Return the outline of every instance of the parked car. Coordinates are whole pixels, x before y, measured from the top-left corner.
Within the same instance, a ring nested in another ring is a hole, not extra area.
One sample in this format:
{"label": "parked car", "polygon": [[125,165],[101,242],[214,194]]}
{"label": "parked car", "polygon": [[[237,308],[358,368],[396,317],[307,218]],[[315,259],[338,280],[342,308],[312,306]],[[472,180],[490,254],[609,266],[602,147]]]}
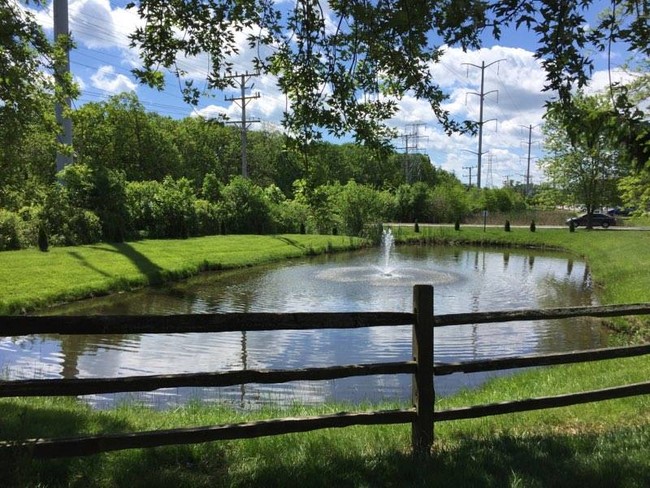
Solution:
{"label": "parked car", "polygon": [[[616,219],[613,217],[605,214],[599,213],[594,213],[591,217],[592,226],[601,226],[605,229],[611,225],[616,225]],[[569,225],[573,222],[574,226],[586,226],[588,222],[589,214],[582,214],[584,215],[567,219],[566,224]]]}

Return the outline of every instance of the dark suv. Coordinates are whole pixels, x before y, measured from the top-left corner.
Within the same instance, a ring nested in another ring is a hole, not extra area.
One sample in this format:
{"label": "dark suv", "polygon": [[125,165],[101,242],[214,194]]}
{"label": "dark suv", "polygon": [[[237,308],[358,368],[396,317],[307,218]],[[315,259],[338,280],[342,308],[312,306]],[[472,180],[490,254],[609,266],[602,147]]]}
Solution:
{"label": "dark suv", "polygon": [[[616,225],[616,220],[614,217],[600,213],[594,213],[591,217],[592,226],[603,226],[601,227],[606,228],[612,225]],[[572,221],[575,227],[582,226],[587,226],[589,216],[588,214],[584,214],[580,216],[567,219],[566,224],[570,225]]]}

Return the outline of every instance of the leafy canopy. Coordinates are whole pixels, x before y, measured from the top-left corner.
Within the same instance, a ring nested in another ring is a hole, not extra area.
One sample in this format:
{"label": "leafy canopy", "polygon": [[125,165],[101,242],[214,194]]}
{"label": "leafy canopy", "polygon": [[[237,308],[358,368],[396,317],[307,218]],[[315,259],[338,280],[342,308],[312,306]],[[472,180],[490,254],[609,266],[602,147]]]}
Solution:
{"label": "leafy canopy", "polygon": [[[182,75],[176,64],[177,57],[210,56],[210,69],[206,87],[225,88],[233,71],[233,56],[241,51],[237,40],[244,34],[253,56],[253,69],[277,76],[279,86],[288,99],[290,109],[285,115],[284,124],[305,142],[320,138],[322,128],[337,136],[352,131],[358,140],[375,143],[385,141],[392,134],[383,122],[395,114],[399,98],[408,92],[430,103],[433,112],[447,132],[471,131],[476,127],[470,121],[455,121],[443,107],[446,95],[431,74],[429,67],[440,59],[445,45],[477,50],[487,34],[499,39],[504,28],[531,30],[539,41],[536,53],[547,73],[546,89],[556,91],[560,100],[569,101],[573,88],[586,85],[594,66],[588,52],[607,50],[612,43],[620,43],[630,51],[647,56],[649,52],[648,2],[643,0],[612,0],[592,29],[586,27],[601,3],[594,0],[555,2],[476,0],[297,0],[290,5],[272,0],[141,0],[131,4],[147,23],[132,35],[132,45],[140,49],[143,66],[134,72],[142,82],[161,89],[164,84],[164,68]],[[197,103],[201,92],[188,80],[184,91],[187,100]]]}

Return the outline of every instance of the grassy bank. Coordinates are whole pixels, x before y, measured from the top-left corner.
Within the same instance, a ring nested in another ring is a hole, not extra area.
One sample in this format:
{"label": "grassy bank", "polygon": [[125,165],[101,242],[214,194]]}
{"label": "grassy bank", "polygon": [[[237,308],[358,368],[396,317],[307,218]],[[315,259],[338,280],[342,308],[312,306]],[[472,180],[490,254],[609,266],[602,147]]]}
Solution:
{"label": "grassy bank", "polygon": [[[420,460],[410,457],[410,426],[376,426],[335,429],[242,441],[225,441],[205,444],[110,453],[68,460],[32,461],[27,457],[0,457],[0,471],[7,486],[157,486],[161,487],[228,486],[301,487],[326,486],[448,486],[461,487],[544,486],[637,487],[650,486],[650,395],[571,407],[436,424],[435,446],[431,459]],[[582,230],[570,234],[566,229],[514,229],[508,234],[501,229],[463,228],[458,233],[451,228],[424,228],[416,235],[411,226],[393,230],[400,241],[489,246],[533,246],[567,250],[588,259],[601,303],[650,302],[650,232]],[[86,433],[123,432],[228,423],[259,419],[366,409],[365,405],[327,405],[320,407],[296,407],[288,410],[272,409],[243,413],[219,406],[194,405],[165,412],[152,411],[133,404],[106,411],[94,411],[74,399],[46,398],[34,399],[0,400],[0,439],[65,436]],[[493,380],[478,391],[469,391],[436,401],[439,409],[581,391],[643,381],[650,377],[650,360],[644,357],[532,370],[516,376]],[[114,272],[100,257],[121,253],[94,246],[100,255],[86,266],[94,276]],[[303,252],[310,247],[293,236],[289,237]],[[136,249],[152,260],[145,246]],[[183,251],[168,252],[171,260]],[[638,324],[641,335],[645,329],[643,323]],[[71,262],[81,261],[73,253]],[[238,265],[246,264],[242,254]],[[161,256],[154,263],[162,267]],[[32,277],[32,287],[40,281]],[[16,267],[9,278],[19,273]]]}
{"label": "grassy bank", "polygon": [[363,240],[341,236],[291,235],[266,236],[247,235],[243,236],[213,236],[180,240],[147,240],[117,244],[102,243],[94,245],[71,247],[56,247],[45,253],[33,249],[17,251],[0,252],[0,314],[12,314],[39,309],[58,302],[68,301],[185,278],[207,270],[230,269],[297,257],[356,248],[363,244]]}

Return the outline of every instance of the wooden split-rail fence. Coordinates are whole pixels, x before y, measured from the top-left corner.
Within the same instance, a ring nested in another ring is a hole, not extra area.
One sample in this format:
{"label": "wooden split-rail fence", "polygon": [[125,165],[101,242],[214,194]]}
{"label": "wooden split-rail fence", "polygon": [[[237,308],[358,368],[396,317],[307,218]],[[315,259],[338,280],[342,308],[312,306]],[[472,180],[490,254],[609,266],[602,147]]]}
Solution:
{"label": "wooden split-rail fence", "polygon": [[273,330],[297,330],[412,325],[413,359],[409,361],[336,366],[290,370],[249,370],[104,378],[18,380],[0,381],[0,397],[71,396],[153,390],[174,387],[220,387],[253,383],[279,383],[301,380],[328,380],[357,376],[385,374],[412,374],[413,394],[412,408],[364,412],[348,412],[310,417],[284,418],[246,423],[54,439],[0,440],[0,450],[20,450],[35,458],[47,458],[81,456],[118,450],[258,437],[356,425],[411,424],[413,453],[428,454],[433,442],[435,422],[472,418],[564,406],[646,394],[650,393],[650,381],[577,393],[436,411],[434,407],[436,376],[461,372],[466,373],[573,363],[645,355],[650,353],[650,344],[575,352],[525,356],[446,364],[434,364],[434,330],[438,327],[457,325],[574,318],[583,316],[608,317],[650,314],[650,304],[505,311],[433,315],[433,286],[416,284],[413,291],[413,312],[323,313],[259,313],[123,316],[0,316],[0,336],[20,336],[36,334],[112,334],[202,333]]}

